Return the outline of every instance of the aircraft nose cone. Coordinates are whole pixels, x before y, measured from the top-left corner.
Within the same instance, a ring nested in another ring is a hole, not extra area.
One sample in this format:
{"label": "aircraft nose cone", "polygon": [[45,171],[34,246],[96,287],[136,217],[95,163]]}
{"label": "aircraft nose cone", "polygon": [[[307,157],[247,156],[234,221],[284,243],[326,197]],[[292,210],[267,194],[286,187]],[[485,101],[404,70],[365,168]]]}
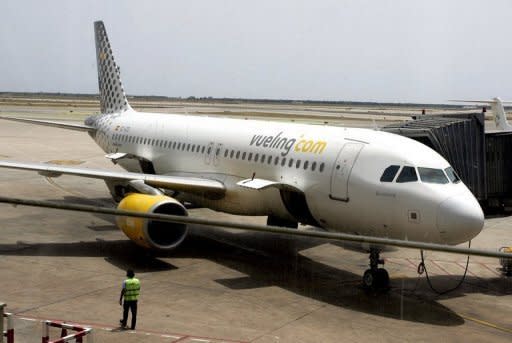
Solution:
{"label": "aircraft nose cone", "polygon": [[437,223],[441,238],[446,244],[459,244],[470,240],[476,236],[482,230],[484,222],[484,217],[482,209],[475,198],[470,194],[458,195],[450,197],[441,203],[438,210]]}

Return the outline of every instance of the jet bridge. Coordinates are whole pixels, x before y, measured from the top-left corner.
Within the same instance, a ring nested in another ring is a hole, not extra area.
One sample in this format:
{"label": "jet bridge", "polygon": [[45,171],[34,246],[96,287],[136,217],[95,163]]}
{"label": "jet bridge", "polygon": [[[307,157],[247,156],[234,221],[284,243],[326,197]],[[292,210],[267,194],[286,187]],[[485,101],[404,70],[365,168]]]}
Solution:
{"label": "jet bridge", "polygon": [[512,132],[485,133],[484,113],[475,112],[475,113],[434,115],[424,115],[413,117],[413,120],[402,123],[388,125],[381,130],[402,135],[416,140],[432,148],[442,155],[454,168],[464,182],[480,202],[483,208],[487,212],[499,209],[503,210],[512,209],[512,145]]}

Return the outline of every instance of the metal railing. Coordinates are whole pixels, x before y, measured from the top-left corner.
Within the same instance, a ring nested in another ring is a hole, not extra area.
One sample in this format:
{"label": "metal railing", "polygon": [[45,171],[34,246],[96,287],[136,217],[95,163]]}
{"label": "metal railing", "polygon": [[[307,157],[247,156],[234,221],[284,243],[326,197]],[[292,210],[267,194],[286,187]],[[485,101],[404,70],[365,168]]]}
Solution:
{"label": "metal railing", "polygon": [[[4,336],[6,339],[5,343],[14,343],[14,331],[13,324],[12,313],[9,313],[5,312],[5,310],[6,304],[2,303],[0,303],[0,332],[2,333],[0,336],[0,343],[4,343]],[[5,328],[4,322],[5,318],[7,324]]]}
{"label": "metal railing", "polygon": [[[92,329],[75,325],[68,324],[60,322],[47,320],[42,322],[42,331],[43,329],[42,343],[61,343],[73,341],[79,343],[83,343],[83,337],[87,336],[87,343],[93,343]],[[61,328],[61,333],[60,338],[50,341],[50,327]],[[76,333],[68,334],[68,330],[76,331],[74,332]]]}

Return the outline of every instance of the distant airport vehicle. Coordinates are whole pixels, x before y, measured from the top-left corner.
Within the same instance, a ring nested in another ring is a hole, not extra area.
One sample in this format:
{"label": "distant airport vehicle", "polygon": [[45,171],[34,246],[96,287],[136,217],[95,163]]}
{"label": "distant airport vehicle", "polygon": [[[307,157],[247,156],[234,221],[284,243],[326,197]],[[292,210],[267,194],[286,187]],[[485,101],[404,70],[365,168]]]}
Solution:
{"label": "distant airport vehicle", "polygon": [[[123,172],[13,161],[0,161],[2,167],[36,171],[43,175],[55,177],[64,174],[103,179],[114,198],[119,202],[118,209],[157,214],[189,215],[183,202],[237,215],[268,216],[268,226],[297,227],[298,223],[309,224],[330,231],[367,237],[383,237],[399,246],[408,246],[413,241],[452,251],[442,245],[453,245],[469,241],[481,231],[484,221],[483,213],[477,201],[444,158],[427,146],[399,135],[373,130],[196,116],[137,112],[129,105],[122,86],[120,76],[103,23],[99,20],[95,25],[95,32],[101,114],[87,118],[82,126],[30,119],[8,118],[19,121],[86,131],[106,153],[106,157],[128,171]],[[134,243],[147,248],[172,249],[182,243],[187,234],[187,225],[182,223],[169,224],[162,221],[121,216],[117,218],[117,225]],[[385,269],[380,268],[379,246],[370,246],[370,268],[364,273],[363,282],[366,287],[388,287],[389,277]]]}
{"label": "distant airport vehicle", "polygon": [[451,100],[449,101],[457,102],[481,104],[491,105],[491,109],[493,113],[496,127],[496,131],[501,132],[512,132],[512,125],[509,124],[504,108],[504,103],[512,103],[511,101],[502,101],[499,97],[495,97],[495,98],[487,100]]}

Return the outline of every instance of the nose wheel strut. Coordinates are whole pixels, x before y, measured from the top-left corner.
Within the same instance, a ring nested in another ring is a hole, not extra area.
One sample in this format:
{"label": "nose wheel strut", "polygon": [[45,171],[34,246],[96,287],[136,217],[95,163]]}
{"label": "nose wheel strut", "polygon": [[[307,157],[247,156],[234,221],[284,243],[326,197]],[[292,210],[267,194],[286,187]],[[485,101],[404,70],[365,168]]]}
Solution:
{"label": "nose wheel strut", "polygon": [[384,260],[380,258],[380,250],[371,247],[369,256],[370,262],[370,268],[366,270],[363,276],[363,288],[370,290],[387,290],[389,287],[389,275],[387,271],[383,268],[379,268],[379,265],[384,265]]}

